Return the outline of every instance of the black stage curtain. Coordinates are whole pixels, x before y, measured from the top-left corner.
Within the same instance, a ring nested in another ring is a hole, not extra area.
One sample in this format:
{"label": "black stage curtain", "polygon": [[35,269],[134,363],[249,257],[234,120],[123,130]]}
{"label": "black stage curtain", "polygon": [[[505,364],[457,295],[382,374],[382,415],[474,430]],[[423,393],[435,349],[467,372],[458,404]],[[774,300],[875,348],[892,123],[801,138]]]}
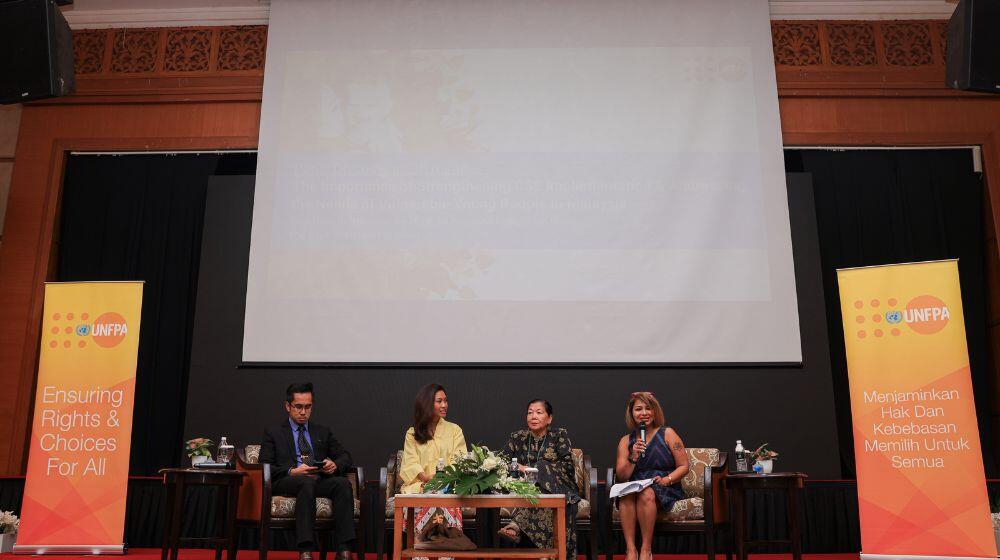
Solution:
{"label": "black stage curtain", "polygon": [[987,300],[984,268],[983,214],[984,190],[981,174],[974,171],[971,149],[950,150],[785,150],[786,171],[812,173],[823,275],[842,469],[845,478],[855,477],[854,451],[843,332],[836,268],[958,258],[972,377],[987,476],[995,477],[997,472],[991,446],[988,400]]}
{"label": "black stage curtain", "polygon": [[59,281],[114,280],[145,280],[142,310],[130,467],[131,474],[154,474],[162,467],[175,465],[180,459],[202,231],[208,179],[220,167],[233,167],[233,162],[248,162],[252,172],[255,155],[184,154],[180,155],[139,155],[117,156],[73,155],[68,158],[62,199],[58,273]]}

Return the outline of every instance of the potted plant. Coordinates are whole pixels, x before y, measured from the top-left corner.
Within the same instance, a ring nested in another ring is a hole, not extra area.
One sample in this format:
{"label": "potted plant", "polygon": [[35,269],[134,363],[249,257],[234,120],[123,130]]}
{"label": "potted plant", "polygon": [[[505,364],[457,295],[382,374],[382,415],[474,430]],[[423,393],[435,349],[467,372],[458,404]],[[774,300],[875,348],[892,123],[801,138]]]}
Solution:
{"label": "potted plant", "polygon": [[11,552],[16,539],[19,523],[18,517],[11,511],[2,511],[0,514],[0,553],[7,553]]}
{"label": "potted plant", "polygon": [[210,448],[213,444],[212,440],[202,437],[191,439],[186,442],[185,450],[187,455],[191,460],[192,466],[211,460],[211,455]]}
{"label": "potted plant", "polygon": [[772,472],[773,468],[773,461],[778,457],[778,453],[768,448],[769,443],[764,443],[751,453],[751,457],[761,466],[761,472],[766,474]]}

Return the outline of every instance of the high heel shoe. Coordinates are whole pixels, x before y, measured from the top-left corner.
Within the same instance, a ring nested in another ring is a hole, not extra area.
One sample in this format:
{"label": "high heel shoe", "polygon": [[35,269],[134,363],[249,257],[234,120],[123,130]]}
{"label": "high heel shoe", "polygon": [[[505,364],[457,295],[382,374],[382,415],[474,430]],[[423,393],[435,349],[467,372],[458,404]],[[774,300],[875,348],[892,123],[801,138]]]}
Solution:
{"label": "high heel shoe", "polygon": [[517,544],[521,541],[521,531],[517,523],[511,522],[499,530],[497,534],[510,543]]}

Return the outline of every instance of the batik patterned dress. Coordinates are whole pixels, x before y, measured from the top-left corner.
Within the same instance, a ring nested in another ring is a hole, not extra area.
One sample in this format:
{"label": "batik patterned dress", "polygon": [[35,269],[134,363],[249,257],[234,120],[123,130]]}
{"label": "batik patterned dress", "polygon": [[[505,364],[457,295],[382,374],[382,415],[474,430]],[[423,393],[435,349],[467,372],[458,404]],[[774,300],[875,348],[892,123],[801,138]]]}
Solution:
{"label": "batik patterned dress", "polygon": [[[564,428],[550,429],[541,437],[536,437],[528,430],[520,430],[511,434],[505,452],[512,458],[516,458],[520,464],[538,469],[537,485],[543,494],[565,494],[567,501],[566,513],[567,541],[566,546],[567,558],[575,560],[577,547],[576,520],[577,504],[580,500],[570,438]],[[512,512],[512,518],[523,534],[538,548],[554,548],[554,521],[553,510],[534,508],[515,508]]]}
{"label": "batik patterned dress", "polygon": [[[676,469],[676,462],[665,438],[666,428],[660,428],[648,443],[644,456],[637,461],[632,474],[629,480],[643,480],[658,476],[665,477]],[[666,486],[655,483],[652,487],[656,495],[660,511],[669,511],[675,502],[686,497],[679,480],[673,484]],[[629,436],[629,449],[635,443],[637,435],[634,431]]]}

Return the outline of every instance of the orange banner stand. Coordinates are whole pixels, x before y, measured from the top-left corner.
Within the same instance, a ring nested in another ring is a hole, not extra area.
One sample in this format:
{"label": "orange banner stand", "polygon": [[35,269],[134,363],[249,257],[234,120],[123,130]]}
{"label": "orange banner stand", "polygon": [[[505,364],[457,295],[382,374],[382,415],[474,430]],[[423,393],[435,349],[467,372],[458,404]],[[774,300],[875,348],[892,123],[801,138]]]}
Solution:
{"label": "orange banner stand", "polygon": [[142,294],[142,282],[46,283],[37,389],[20,527],[14,550],[15,554],[92,554],[123,553],[123,537]]}
{"label": "orange banner stand", "polygon": [[991,520],[970,373],[957,261],[952,260],[838,270],[853,421],[863,558],[911,557],[996,558],[997,552]]}

